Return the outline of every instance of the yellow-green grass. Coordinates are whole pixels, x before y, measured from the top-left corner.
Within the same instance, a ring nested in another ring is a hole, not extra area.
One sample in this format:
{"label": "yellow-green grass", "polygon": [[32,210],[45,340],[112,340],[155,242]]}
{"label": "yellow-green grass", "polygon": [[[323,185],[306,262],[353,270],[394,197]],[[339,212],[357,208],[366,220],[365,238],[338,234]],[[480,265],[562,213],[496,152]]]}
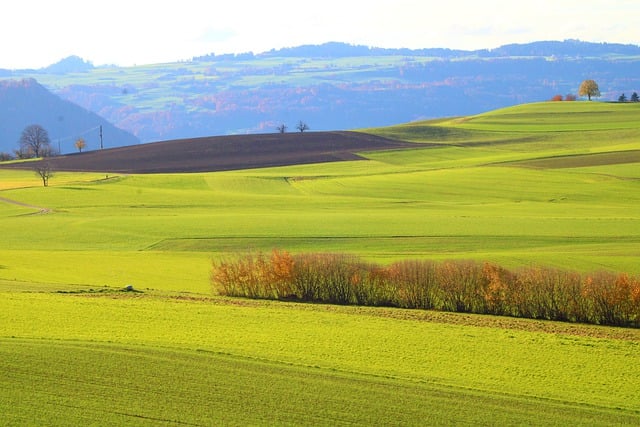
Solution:
{"label": "yellow-green grass", "polygon": [[419,313],[392,309],[375,309],[175,297],[149,293],[90,293],[68,294],[2,292],[0,300],[0,418],[11,424],[70,424],[91,422],[149,424],[159,423],[216,424],[389,424],[422,425],[428,423],[563,425],[632,425],[640,422],[640,403],[636,381],[640,373],[638,361],[639,332],[583,326],[555,325],[551,323],[464,315]]}
{"label": "yellow-green grass", "polygon": [[637,118],[640,113],[640,106],[636,103],[617,103],[579,102],[575,103],[567,102],[543,102],[532,104],[526,104],[494,111],[457,120],[461,129],[485,130],[502,132],[506,131],[531,132],[591,131],[595,130],[609,132],[613,130],[634,129],[638,128]]}
{"label": "yellow-green grass", "polygon": [[[240,301],[212,297],[208,277],[211,260],[240,251],[278,247],[296,252],[313,251],[349,252],[383,263],[403,258],[478,259],[513,267],[542,264],[583,271],[606,269],[640,274],[640,186],[637,160],[620,153],[640,151],[640,124],[632,127],[631,107],[592,103],[545,103],[490,113],[478,118],[417,123],[374,131],[381,134],[406,135],[417,144],[413,150],[363,154],[370,160],[219,173],[117,176],[106,180],[103,174],[56,174],[46,189],[32,172],[0,171],[0,364],[0,420],[18,424],[86,424],[87,419],[104,419],[107,424],[155,424],[172,421],[197,424],[324,424],[468,424],[585,425],[638,424],[638,332],[562,325],[468,316],[439,318],[433,313]],[[562,126],[560,109],[589,117],[589,131],[572,130],[576,121]],[[145,293],[119,293],[128,284]],[[420,145],[437,137],[438,147]]]}
{"label": "yellow-green grass", "polygon": [[[408,257],[469,258],[503,263],[508,266],[546,264],[584,271],[607,269],[637,273],[640,209],[635,157],[640,149],[640,129],[618,130],[619,122],[630,123],[640,110],[628,105],[585,103],[540,103],[500,110],[464,120],[453,119],[394,127],[399,131],[410,128],[426,129],[435,126],[456,131],[463,129],[470,141],[442,140],[440,146],[366,154],[370,160],[233,172],[197,174],[126,176],[104,179],[103,174],[59,174],[45,190],[32,172],[0,171],[1,196],[33,207],[0,203],[2,247],[6,254],[0,279],[21,282],[116,286],[133,281],[140,286],[169,289],[174,282],[181,291],[192,280],[185,270],[199,271],[193,291],[207,289],[205,258],[235,251],[279,247],[296,251],[345,251],[383,262]],[[611,117],[611,130],[593,132],[551,131],[568,113],[597,115],[589,120],[603,126]],[[510,116],[516,116],[525,130],[527,124],[540,122],[549,131],[537,136],[526,130],[519,131]],[[481,138],[468,129],[475,121],[501,123],[493,132],[483,131]],[[51,209],[50,214],[24,215],[41,211],[37,208]]]}
{"label": "yellow-green grass", "polygon": [[[426,172],[375,177],[352,177],[297,181],[294,185],[273,182],[272,186],[298,189],[298,193],[276,196],[263,189],[261,194],[229,193],[229,180],[224,179],[225,191],[211,189],[174,191],[155,186],[154,177],[127,178],[120,183],[84,191],[59,187],[13,192],[10,197],[53,208],[51,213],[26,216],[23,208],[7,205],[2,224],[4,258],[0,278],[11,280],[27,280],[23,273],[40,282],[50,280],[94,286],[132,282],[154,287],[158,270],[153,252],[164,251],[167,266],[171,265],[171,254],[179,250],[174,275],[169,271],[162,281],[184,282],[184,269],[205,270],[207,255],[252,249],[268,249],[275,246],[298,251],[321,250],[354,252],[373,259],[388,260],[410,257],[460,258],[465,257],[515,264],[544,263],[585,270],[605,268],[638,272],[634,261],[638,255],[638,212],[634,182],[598,175],[582,176],[567,172],[545,172],[516,168],[475,169]],[[105,280],[104,270],[118,272],[121,276]],[[207,276],[201,275],[197,289],[206,288]],[[124,185],[130,180],[140,180],[139,187]],[[522,189],[538,178],[540,186]],[[486,190],[482,188],[481,180],[494,184]],[[203,180],[203,176],[193,176],[193,180]]]}
{"label": "yellow-green grass", "polygon": [[[42,181],[35,171],[4,169],[0,171],[0,191],[17,188],[32,187],[42,185]],[[90,173],[66,172],[58,171],[53,174],[52,183],[55,179],[56,185],[69,184],[106,179],[108,175],[101,173]]]}

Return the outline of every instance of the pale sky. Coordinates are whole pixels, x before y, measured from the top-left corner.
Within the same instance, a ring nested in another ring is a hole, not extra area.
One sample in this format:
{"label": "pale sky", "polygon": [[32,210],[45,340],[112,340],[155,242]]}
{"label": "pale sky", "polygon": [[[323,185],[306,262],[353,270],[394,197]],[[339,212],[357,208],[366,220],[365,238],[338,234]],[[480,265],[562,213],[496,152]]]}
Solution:
{"label": "pale sky", "polygon": [[0,68],[16,69],[44,67],[71,55],[77,55],[97,65],[114,64],[122,66],[177,61],[211,53],[265,52],[272,49],[333,41],[381,47],[477,49],[498,47],[505,44],[549,40],[579,39],[583,41],[640,44],[640,0],[313,0],[208,0],[151,1],[129,0],[13,0],[3,4],[0,13]]}

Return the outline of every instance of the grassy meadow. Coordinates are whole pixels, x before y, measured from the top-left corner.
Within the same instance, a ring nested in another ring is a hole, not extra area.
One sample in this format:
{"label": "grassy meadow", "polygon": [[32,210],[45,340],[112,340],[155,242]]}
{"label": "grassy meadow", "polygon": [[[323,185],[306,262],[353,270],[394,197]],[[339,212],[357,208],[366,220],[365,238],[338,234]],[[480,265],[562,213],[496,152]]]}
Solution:
{"label": "grassy meadow", "polygon": [[[0,419],[7,425],[140,424],[242,425],[251,424],[414,424],[638,425],[640,418],[637,380],[640,376],[640,331],[492,317],[398,310],[237,300],[214,295],[209,282],[211,262],[245,251],[280,248],[293,252],[344,252],[382,263],[411,258],[481,260],[512,267],[543,265],[584,272],[603,270],[640,274],[640,105],[585,102],[552,102],[517,106],[476,116],[415,123],[365,131],[415,142],[414,149],[362,154],[367,160],[228,172],[161,175],[56,174],[45,189],[33,172],[0,170]],[[127,284],[142,292],[121,292]]]}

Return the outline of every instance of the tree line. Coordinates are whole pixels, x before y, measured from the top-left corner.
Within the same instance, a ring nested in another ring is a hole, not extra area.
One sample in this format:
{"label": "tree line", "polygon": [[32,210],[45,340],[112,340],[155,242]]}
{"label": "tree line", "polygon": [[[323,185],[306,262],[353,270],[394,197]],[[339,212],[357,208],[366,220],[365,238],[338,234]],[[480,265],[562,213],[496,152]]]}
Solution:
{"label": "tree line", "polygon": [[380,306],[496,315],[526,318],[632,327],[640,327],[640,278],[621,273],[601,272],[586,274],[545,267],[532,267],[510,270],[495,264],[470,261],[453,261],[407,260],[395,262],[387,266],[366,262],[354,255],[335,253],[306,253],[293,255],[286,251],[274,249],[269,255],[262,252],[244,254],[227,260],[212,262],[211,281],[214,292],[227,296],[351,305]]}
{"label": "tree line", "polygon": [[[578,90],[578,96],[587,97],[590,102],[592,97],[600,97],[601,93],[597,82],[591,79],[587,79],[582,82]],[[623,92],[618,98],[618,102],[640,102],[640,98],[637,92],[633,92],[629,99]],[[576,101],[577,96],[571,93],[564,96],[560,94],[555,95],[550,99],[553,101]]]}

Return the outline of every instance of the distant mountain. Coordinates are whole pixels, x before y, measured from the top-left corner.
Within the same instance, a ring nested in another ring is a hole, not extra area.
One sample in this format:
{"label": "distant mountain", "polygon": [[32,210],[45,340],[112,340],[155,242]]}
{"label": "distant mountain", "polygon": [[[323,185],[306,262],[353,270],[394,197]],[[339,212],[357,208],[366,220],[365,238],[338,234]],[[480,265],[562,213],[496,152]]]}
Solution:
{"label": "distant mountain", "polygon": [[475,114],[520,103],[548,100],[557,95],[575,94],[584,79],[595,79],[602,94],[601,100],[616,100],[624,92],[628,98],[633,92],[640,92],[640,46],[565,40],[506,45],[498,48],[469,51],[438,48],[412,49],[387,49],[334,42],[285,48],[256,54],[252,53],[216,55],[212,53],[181,62],[130,67],[95,67],[78,57],[71,57],[42,70],[0,71],[0,76],[15,78],[35,77],[46,87],[63,98],[96,113],[145,142],[216,135],[275,132],[278,125],[285,124],[291,132],[299,120],[305,121],[313,131],[354,129],[387,125],[429,118]]}
{"label": "distant mountain", "polygon": [[18,146],[18,141],[23,130],[27,125],[38,124],[47,130],[54,147],[64,153],[75,152],[74,144],[78,137],[84,138],[87,144],[86,151],[100,149],[100,140],[99,129],[102,125],[103,139],[103,147],[110,147],[135,144],[139,143],[138,138],[123,130],[117,128],[96,114],[65,100],[53,94],[33,79],[9,80],[0,81],[0,152],[12,153]]}
{"label": "distant mountain", "polygon": [[85,60],[79,57],[74,55],[75,56],[70,56],[60,61],[45,68],[44,71],[51,73],[60,74],[73,73],[86,72],[92,70],[94,67],[92,63]]}

